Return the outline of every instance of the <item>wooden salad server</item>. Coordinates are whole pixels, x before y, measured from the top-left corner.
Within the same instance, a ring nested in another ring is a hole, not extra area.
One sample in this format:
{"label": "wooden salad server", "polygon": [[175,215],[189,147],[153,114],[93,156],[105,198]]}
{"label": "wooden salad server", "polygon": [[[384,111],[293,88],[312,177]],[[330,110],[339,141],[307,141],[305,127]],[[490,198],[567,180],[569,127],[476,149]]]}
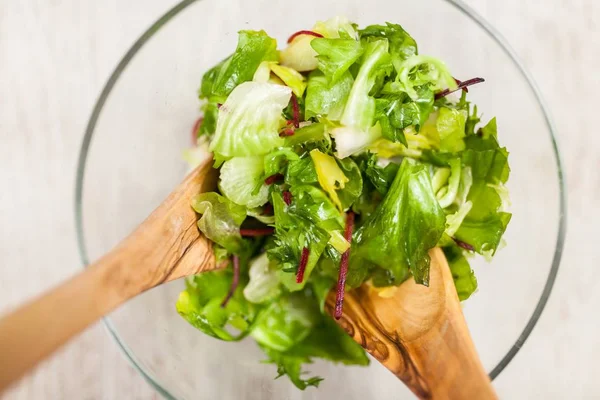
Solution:
{"label": "wooden salad server", "polygon": [[[139,227],[113,250],[72,278],[33,301],[20,307],[0,319],[0,393],[43,359],[92,323],[135,296],[163,283],[216,268],[212,245],[197,229],[197,216],[189,204],[193,195],[216,188],[216,175],[210,159],[191,173]],[[342,317],[338,322],[353,338],[404,382],[418,397],[426,399],[495,399],[496,395],[476,353],[465,322],[447,263],[440,249],[431,251],[431,275],[429,288],[417,285],[411,279],[401,285],[390,298],[383,298],[372,288],[365,286],[347,293]],[[332,313],[335,300],[334,293],[327,302]]]}
{"label": "wooden salad server", "polygon": [[[345,294],[343,315],[337,322],[351,337],[401,380],[421,399],[476,399],[481,400],[498,399],[489,378],[478,356],[467,327],[450,270],[441,248],[434,248],[429,253],[431,258],[429,287],[417,284],[411,278],[383,297],[372,286],[364,285]],[[327,300],[326,307],[329,313],[333,314],[335,306],[335,293],[331,292]]]}

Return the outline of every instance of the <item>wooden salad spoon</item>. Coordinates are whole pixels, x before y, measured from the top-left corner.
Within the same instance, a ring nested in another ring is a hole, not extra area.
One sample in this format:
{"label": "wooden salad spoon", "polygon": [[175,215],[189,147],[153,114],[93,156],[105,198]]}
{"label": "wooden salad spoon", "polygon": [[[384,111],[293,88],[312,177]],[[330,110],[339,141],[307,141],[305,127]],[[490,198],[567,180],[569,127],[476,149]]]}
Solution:
{"label": "wooden salad spoon", "polygon": [[[139,227],[113,250],[69,280],[33,301],[18,308],[0,320],[0,392],[75,335],[134,296],[163,283],[217,268],[211,242],[199,233],[196,223],[198,217],[189,204],[193,195],[216,188],[216,174],[209,160],[191,173]],[[466,326],[448,266],[441,250],[435,248],[432,252],[430,287],[426,288],[409,281],[401,285],[390,299],[381,297],[374,289],[365,286],[347,293],[343,316],[338,322],[353,338],[404,382],[419,398],[450,399],[492,399],[497,397],[478,358]],[[334,294],[328,301],[328,308],[333,312]]]}
{"label": "wooden salad spoon", "polygon": [[[383,298],[373,287],[366,284],[345,294],[343,315],[337,322],[351,337],[408,386],[420,399],[478,399],[485,400],[498,398],[478,356],[466,324],[448,263],[441,248],[434,248],[429,253],[431,258],[429,287],[417,284],[411,278]],[[336,300],[333,291],[327,299],[326,308],[333,315]]]}

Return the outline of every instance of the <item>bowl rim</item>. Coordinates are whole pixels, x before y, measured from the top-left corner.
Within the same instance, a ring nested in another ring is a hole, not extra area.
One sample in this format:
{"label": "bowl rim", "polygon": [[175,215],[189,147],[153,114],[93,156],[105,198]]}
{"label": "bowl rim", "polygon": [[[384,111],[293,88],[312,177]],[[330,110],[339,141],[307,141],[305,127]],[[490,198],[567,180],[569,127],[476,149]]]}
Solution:
{"label": "bowl rim", "polygon": [[[538,86],[515,52],[502,35],[488,22],[462,0],[442,0],[453,6],[482,28],[500,47],[511,60],[527,82],[544,116],[545,123],[550,135],[557,171],[559,186],[559,226],[551,267],[539,300],[526,325],[511,348],[490,372],[489,375],[492,381],[502,372],[523,346],[539,319],[549,299],[558,271],[562,256],[567,227],[566,182],[557,137],[557,130],[545,101]],[[75,189],[75,220],[77,241],[80,258],[84,268],[89,264],[83,226],[83,185],[88,152],[97,122],[108,97],[125,68],[138,52],[151,37],[178,14],[190,5],[203,0],[182,0],[159,18],[135,41],[119,62],[111,74],[97,99],[87,124],[81,146],[77,165]],[[150,372],[145,370],[137,360],[135,355],[121,339],[110,317],[104,317],[103,321],[106,328],[131,364],[154,389],[167,399],[177,400]]]}

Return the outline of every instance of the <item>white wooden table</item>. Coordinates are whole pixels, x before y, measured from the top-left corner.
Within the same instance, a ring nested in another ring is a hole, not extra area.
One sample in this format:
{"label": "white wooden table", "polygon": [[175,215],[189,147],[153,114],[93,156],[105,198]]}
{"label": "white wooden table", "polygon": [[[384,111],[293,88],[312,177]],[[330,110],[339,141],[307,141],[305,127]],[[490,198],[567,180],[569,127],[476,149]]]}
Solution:
{"label": "white wooden table", "polygon": [[[34,1],[0,0],[0,229],[0,313],[75,273],[80,267],[76,246],[73,217],[73,188],[77,155],[86,121],[97,95],[112,69],[129,46],[148,25],[174,4],[175,0],[86,1],[68,0]],[[600,248],[597,231],[600,220],[600,134],[598,118],[600,103],[600,2],[596,0],[468,0],[469,4],[502,32],[537,79],[554,115],[559,130],[569,186],[569,229],[566,250],[556,286],[544,314],[524,347],[495,383],[503,397],[514,399],[588,399],[600,397],[600,270]],[[100,324],[96,324],[45,363],[5,395],[6,399],[146,399],[159,397],[128,364]]]}

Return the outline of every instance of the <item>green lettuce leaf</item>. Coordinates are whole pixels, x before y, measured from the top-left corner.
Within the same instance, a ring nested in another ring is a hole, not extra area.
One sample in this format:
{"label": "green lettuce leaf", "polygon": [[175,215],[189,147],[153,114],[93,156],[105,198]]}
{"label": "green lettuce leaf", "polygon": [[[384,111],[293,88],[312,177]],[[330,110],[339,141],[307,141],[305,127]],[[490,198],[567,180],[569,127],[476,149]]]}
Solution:
{"label": "green lettuce leaf", "polygon": [[235,157],[257,156],[266,154],[275,148],[283,145],[284,141],[279,135],[279,128],[281,121],[282,110],[287,106],[291,95],[291,89],[276,84],[252,82],[246,82],[237,86],[220,109],[215,135],[209,149],[214,152],[217,162]]}
{"label": "green lettuce leaf", "polygon": [[314,71],[309,75],[305,106],[305,117],[308,119],[315,117],[325,116],[332,121],[338,121],[341,117],[348,97],[354,82],[352,74],[348,71],[341,75],[334,84],[330,85],[326,76],[321,71]]}
{"label": "green lettuce leaf", "polygon": [[343,210],[349,210],[361,194],[363,184],[361,172],[357,164],[350,158],[336,160],[342,171],[348,180],[343,187],[336,191],[341,203]]}
{"label": "green lettuce leaf", "polygon": [[[307,296],[302,298],[304,306],[309,305],[313,314],[316,319],[310,321],[310,332],[306,334],[309,324],[306,318],[302,317],[303,310],[295,308],[293,301],[288,302],[281,300],[285,307],[292,307],[291,319],[285,318],[280,314],[276,312],[269,316],[271,325],[265,343],[258,343],[268,357],[267,362],[277,364],[279,376],[287,375],[296,386],[303,390],[310,386],[317,386],[322,379],[318,377],[303,378],[302,364],[312,364],[312,359],[316,357],[347,365],[358,365],[365,366],[369,364],[369,360],[364,350],[351,338],[328,316],[318,313],[316,299],[306,292],[293,294],[294,297],[302,295]],[[286,348],[285,347],[294,340],[298,340],[294,344]],[[272,342],[276,346],[270,346]]]}
{"label": "green lettuce leaf", "polygon": [[202,106],[203,115],[203,119],[198,129],[197,136],[199,137],[205,135],[211,135],[215,134],[218,115],[218,106],[217,102],[208,102]]}
{"label": "green lettuce leaf", "polygon": [[391,65],[387,40],[378,40],[370,42],[366,45],[362,61],[347,101],[340,121],[343,126],[333,129],[330,134],[335,138],[336,148],[336,155],[341,158],[364,151],[366,147],[381,136],[381,126],[375,122],[376,106],[372,91],[375,86],[391,73]]}
{"label": "green lettuce leaf", "polygon": [[[286,205],[281,194],[277,191],[272,191],[272,202],[276,221],[274,239],[272,245],[268,247],[267,252],[270,259],[278,263],[281,269],[277,272],[281,281],[289,291],[297,291],[303,289],[310,277],[311,273],[324,250],[329,238],[327,231],[319,227],[314,223],[320,215],[324,216],[324,220],[318,220],[321,226],[335,225],[335,220],[330,217],[335,209],[325,194],[321,191],[313,187],[300,188],[296,187],[292,193],[293,198],[291,206]],[[296,272],[300,263],[301,253],[304,247],[309,248],[309,258],[305,269],[304,278],[300,284],[296,282]],[[314,195],[318,201],[312,200]]]}
{"label": "green lettuce leaf", "polygon": [[498,212],[497,214],[478,219],[473,218],[468,215],[464,220],[455,234],[456,238],[472,246],[479,254],[489,254],[494,255],[496,251],[508,224],[512,216],[510,213],[502,212]]}
{"label": "green lettuce leaf", "polygon": [[248,209],[247,211],[247,215],[263,223],[263,224],[270,225],[274,224],[275,220],[275,219],[274,215],[271,215],[265,214],[266,209],[266,205],[265,207],[261,207],[253,209]]}
{"label": "green lettuce leaf", "polygon": [[252,328],[251,335],[260,345],[281,352],[286,351],[306,338],[318,321],[320,313],[318,311],[316,303],[312,301],[308,292],[297,292],[286,296],[282,296],[272,302],[261,312]]}
{"label": "green lettuce leaf", "polygon": [[377,165],[377,156],[371,153],[361,160],[360,169],[365,172],[366,176],[374,187],[380,194],[385,195],[395,178],[400,165],[394,163],[390,163],[384,167]]}
{"label": "green lettuce leaf", "polygon": [[363,51],[362,45],[359,41],[351,39],[337,39],[317,38],[312,41],[311,45],[318,55],[318,67],[323,73],[327,79],[330,85],[337,83],[348,70],[360,57]]}
{"label": "green lettuce leaf", "polygon": [[264,158],[264,179],[278,173],[284,173],[288,164],[295,161],[299,160],[300,158],[292,149],[286,147],[277,149],[268,154]]}
{"label": "green lettuce leaf", "polygon": [[360,38],[370,40],[380,38],[384,38],[388,40],[391,54],[393,58],[402,61],[414,55],[418,54],[417,43],[400,25],[396,24],[386,23],[386,25],[371,25],[359,31]]}
{"label": "green lettuce leaf", "polygon": [[428,86],[424,85],[415,88],[417,96],[414,100],[403,93],[396,95],[388,95],[377,100],[377,118],[384,129],[382,133],[384,138],[394,142],[400,142],[406,146],[408,145],[404,134],[404,129],[410,126],[414,126],[417,133],[424,124],[425,124],[433,110],[434,100],[434,93]]}
{"label": "green lettuce leaf", "polygon": [[268,186],[264,184],[264,168],[263,157],[258,156],[252,157],[235,157],[225,162],[221,167],[220,174],[219,189],[224,196],[237,204],[245,206],[249,208],[255,208],[263,205],[268,201],[269,191]]}
{"label": "green lettuce leaf", "polygon": [[214,68],[208,71],[204,76],[201,88],[201,93],[203,97],[216,96],[227,96],[239,85],[244,82],[251,81],[261,62],[266,61],[278,61],[277,42],[263,31],[239,31],[238,42],[237,48],[233,55]]}
{"label": "green lettuce leaf", "polygon": [[448,88],[453,90],[458,86],[445,64],[437,58],[421,55],[414,55],[399,63],[393,63],[397,73],[396,80],[387,84],[385,90],[391,92],[405,92],[414,100],[418,99],[419,95],[415,89],[426,84],[431,90],[435,91]]}
{"label": "green lettuce leaf", "polygon": [[230,288],[233,276],[231,268],[222,270],[205,272],[186,281],[186,289],[180,295],[176,305],[178,313],[192,325],[206,334],[215,338],[227,341],[236,341],[241,339],[249,333],[258,315],[259,308],[246,301],[242,293],[243,282],[236,290],[234,294],[225,307],[220,307]]}
{"label": "green lettuce leaf", "polygon": [[434,186],[435,193],[441,207],[446,208],[450,206],[454,203],[457,196],[461,180],[462,174],[461,160],[458,158],[449,161],[450,169],[449,168],[450,173],[448,177],[447,185],[442,186],[439,190],[435,190],[437,185]]}
{"label": "green lettuce leaf", "polygon": [[309,150],[309,146],[314,144],[318,148],[327,151],[331,148],[331,140],[327,132],[327,126],[323,123],[312,123],[295,130],[294,134],[285,138],[285,145],[290,147],[299,146],[303,146],[303,148]]}
{"label": "green lettuce leaf", "polygon": [[506,149],[500,147],[497,140],[496,125],[496,120],[492,119],[487,125],[480,130],[481,135],[472,134],[465,139],[466,149],[462,154],[462,162],[471,169],[472,178],[473,182],[469,191],[467,198],[473,205],[455,234],[456,238],[474,247],[475,251],[481,254],[494,254],[500,244],[502,237],[511,218],[511,214],[503,211],[504,206],[503,199],[498,190],[507,181],[510,171],[508,164],[508,153]]}
{"label": "green lettuce leaf", "polygon": [[378,187],[383,190],[383,185],[386,186],[384,190],[386,194],[389,187],[397,174],[398,164],[393,171],[389,172],[389,177],[386,175],[387,185],[382,182],[378,182],[376,186],[366,172],[368,167],[369,159],[374,161],[370,161],[375,165],[376,161],[376,155],[369,153],[365,153],[357,157],[363,180],[362,190],[360,195],[351,208],[353,212],[360,215],[361,218],[358,219],[358,226],[372,214],[384,198]]}
{"label": "green lettuce leaf", "polygon": [[[201,85],[199,89],[198,94],[201,99],[207,99],[215,96],[213,89],[215,87],[215,83],[224,64],[230,60],[231,56],[230,56],[213,67],[203,74]],[[224,97],[222,96],[216,96],[219,97]]]}
{"label": "green lettuce leaf", "polygon": [[417,283],[428,285],[430,259],[427,252],[437,244],[445,228],[445,216],[433,193],[430,178],[425,165],[416,163],[406,158],[402,163],[392,184],[382,202],[353,236],[354,244],[350,259],[349,275],[362,277],[365,269],[375,267],[379,270],[374,279],[374,283],[379,286],[387,286],[403,282],[411,272]]}
{"label": "green lettuce leaf", "polygon": [[463,301],[469,298],[477,289],[477,279],[462,251],[456,244],[443,248],[443,250],[449,265],[458,295],[460,301]]}
{"label": "green lettuce leaf", "polygon": [[281,292],[280,284],[276,269],[269,261],[266,253],[263,253],[250,262],[249,275],[249,281],[243,290],[244,297],[250,302],[257,304],[268,302],[279,296]]}
{"label": "green lettuce leaf", "polygon": [[335,362],[342,363],[346,365],[358,365],[365,366],[369,365],[369,359],[364,349],[347,334],[328,316],[323,316],[319,324],[314,327],[310,335],[300,343],[288,350],[287,354],[296,356],[317,357]]}
{"label": "green lettuce leaf", "polygon": [[280,352],[265,346],[260,346],[268,357],[266,361],[268,363],[276,364],[278,374],[275,379],[277,379],[283,376],[288,376],[291,382],[300,390],[304,390],[308,387],[318,387],[323,378],[316,376],[304,379],[300,376],[304,374],[302,368],[302,364],[309,364],[313,362],[309,357],[290,355],[284,352]]}
{"label": "green lettuce leaf", "polygon": [[202,215],[198,222],[198,226],[200,230],[206,237],[224,248],[234,254],[240,254],[248,246],[240,234],[240,227],[246,216],[246,208],[236,204],[230,200],[214,192],[198,194],[192,200],[192,206],[195,211]]}
{"label": "green lettuce leaf", "polygon": [[446,227],[445,234],[450,237],[454,237],[456,232],[462,224],[465,218],[471,210],[473,205],[471,201],[467,201],[460,205],[459,208],[455,212],[451,213],[446,216]]}
{"label": "green lettuce leaf", "polygon": [[[278,214],[281,210],[283,205],[276,193],[273,194],[274,200],[274,207],[276,214],[276,242],[279,247],[270,251],[270,256],[280,261],[284,267],[279,271],[279,278],[286,288],[291,291],[297,291],[304,288],[312,275],[317,263],[330,239],[332,231],[338,231],[343,229],[344,223],[342,216],[328,197],[322,190],[310,185],[303,185],[291,187],[292,203],[286,210],[286,219],[280,219]],[[309,248],[310,252],[302,283],[296,283],[296,269],[300,261],[301,252],[303,247]],[[288,256],[283,258],[282,253]]]}
{"label": "green lettuce leaf", "polygon": [[314,225],[326,231],[339,230],[344,227],[344,223],[342,215],[336,208],[332,201],[328,197],[325,192],[318,188],[310,185],[295,186],[290,189],[293,200],[292,204],[288,207],[288,212],[300,217]]}
{"label": "green lettuce leaf", "polygon": [[442,151],[455,153],[465,149],[464,139],[465,135],[465,126],[467,115],[464,111],[444,107],[440,108],[436,122],[436,127],[440,142],[440,150]]}
{"label": "green lettuce leaf", "polygon": [[292,186],[307,184],[313,184],[318,182],[318,176],[313,162],[311,157],[307,155],[300,159],[289,162],[285,175],[285,182]]}
{"label": "green lettuce leaf", "polygon": [[354,128],[362,132],[366,132],[374,125],[375,105],[375,99],[372,97],[371,92],[376,83],[391,72],[391,66],[387,40],[378,40],[370,42],[366,45],[362,62],[342,115],[341,122],[345,126]]}
{"label": "green lettuce leaf", "polygon": [[321,313],[325,313],[325,305],[327,297],[332,288],[335,287],[337,280],[337,274],[335,278],[327,275],[321,271],[322,263],[325,259],[330,260],[326,257],[322,257],[316,269],[314,274],[311,275],[311,284],[313,292],[317,300],[319,305],[319,309]]}

